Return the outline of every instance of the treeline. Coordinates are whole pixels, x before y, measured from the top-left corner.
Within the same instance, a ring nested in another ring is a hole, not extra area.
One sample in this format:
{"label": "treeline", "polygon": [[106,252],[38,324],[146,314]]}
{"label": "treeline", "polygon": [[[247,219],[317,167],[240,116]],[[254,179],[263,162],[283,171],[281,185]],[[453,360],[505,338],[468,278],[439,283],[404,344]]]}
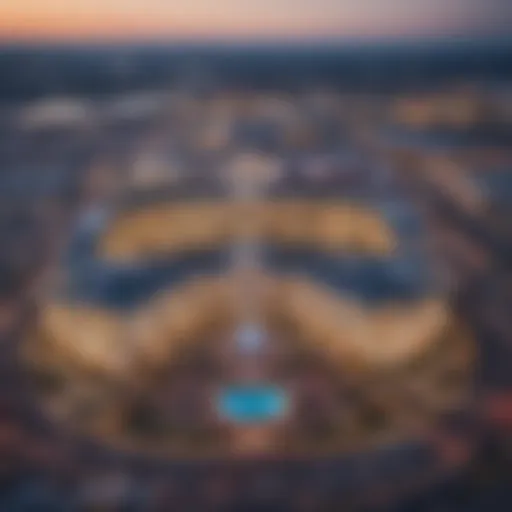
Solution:
{"label": "treeline", "polygon": [[9,102],[51,95],[102,95],[126,91],[178,86],[203,90],[220,87],[266,88],[299,88],[317,84],[357,90],[382,91],[431,86],[447,82],[512,80],[512,44],[464,45],[438,44],[429,46],[388,46],[379,48],[375,46],[282,46],[238,47],[162,46],[66,47],[8,46],[0,47],[0,101]]}

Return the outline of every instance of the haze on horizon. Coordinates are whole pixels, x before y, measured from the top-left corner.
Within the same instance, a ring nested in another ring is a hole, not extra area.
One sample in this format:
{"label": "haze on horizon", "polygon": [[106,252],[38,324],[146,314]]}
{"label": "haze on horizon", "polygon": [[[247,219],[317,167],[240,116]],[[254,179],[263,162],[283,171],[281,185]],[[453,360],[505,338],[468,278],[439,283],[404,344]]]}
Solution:
{"label": "haze on horizon", "polygon": [[179,3],[172,0],[17,0],[0,3],[0,39],[6,41],[78,41],[209,40],[264,41],[270,39],[308,40],[313,39],[352,39],[356,40],[453,37],[490,37],[506,35],[512,23],[512,7],[508,0],[263,0],[254,3],[241,0],[189,0]]}

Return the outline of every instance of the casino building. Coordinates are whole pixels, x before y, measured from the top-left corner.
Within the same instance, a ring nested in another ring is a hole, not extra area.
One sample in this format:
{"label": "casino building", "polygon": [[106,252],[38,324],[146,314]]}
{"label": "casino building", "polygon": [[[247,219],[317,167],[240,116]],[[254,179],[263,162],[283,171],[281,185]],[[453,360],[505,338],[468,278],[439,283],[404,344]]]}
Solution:
{"label": "casino building", "polygon": [[[367,168],[368,182],[347,182],[343,168],[331,168],[314,159],[276,161],[249,154],[238,154],[226,163],[227,172],[211,176],[209,180],[171,179],[166,186],[136,188],[106,207],[92,209],[84,214],[57,269],[53,287],[42,301],[37,323],[28,334],[24,349],[27,368],[36,376],[43,412],[57,425],[65,425],[74,435],[95,438],[107,448],[130,450],[149,457],[231,459],[272,456],[305,457],[366,452],[406,443],[426,444],[425,432],[437,429],[444,416],[464,410],[470,402],[473,349],[471,335],[450,308],[449,292],[435,274],[421,217],[400,193],[376,194],[372,187],[372,170]],[[321,164],[322,172],[308,172]]]}

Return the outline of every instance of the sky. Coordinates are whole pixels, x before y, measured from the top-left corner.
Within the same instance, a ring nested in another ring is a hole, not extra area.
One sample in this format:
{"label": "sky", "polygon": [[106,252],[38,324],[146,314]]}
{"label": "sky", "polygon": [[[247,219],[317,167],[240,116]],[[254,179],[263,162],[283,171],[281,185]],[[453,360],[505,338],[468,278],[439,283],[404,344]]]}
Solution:
{"label": "sky", "polygon": [[512,23],[512,0],[230,0],[0,0],[0,39],[45,41],[116,40],[253,40],[284,39],[300,40],[315,39],[382,39],[491,36],[506,34]]}

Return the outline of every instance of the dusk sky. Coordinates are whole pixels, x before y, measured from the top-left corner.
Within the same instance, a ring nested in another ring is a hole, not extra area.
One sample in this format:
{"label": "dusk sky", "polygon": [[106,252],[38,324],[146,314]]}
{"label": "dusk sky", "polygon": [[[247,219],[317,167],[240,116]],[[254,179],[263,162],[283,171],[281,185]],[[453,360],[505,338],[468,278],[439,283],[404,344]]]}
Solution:
{"label": "dusk sky", "polygon": [[505,35],[512,22],[512,0],[261,0],[255,1],[231,0],[5,0],[0,2],[0,38],[5,40],[219,40],[311,39],[347,39],[426,38],[450,36],[465,37]]}

